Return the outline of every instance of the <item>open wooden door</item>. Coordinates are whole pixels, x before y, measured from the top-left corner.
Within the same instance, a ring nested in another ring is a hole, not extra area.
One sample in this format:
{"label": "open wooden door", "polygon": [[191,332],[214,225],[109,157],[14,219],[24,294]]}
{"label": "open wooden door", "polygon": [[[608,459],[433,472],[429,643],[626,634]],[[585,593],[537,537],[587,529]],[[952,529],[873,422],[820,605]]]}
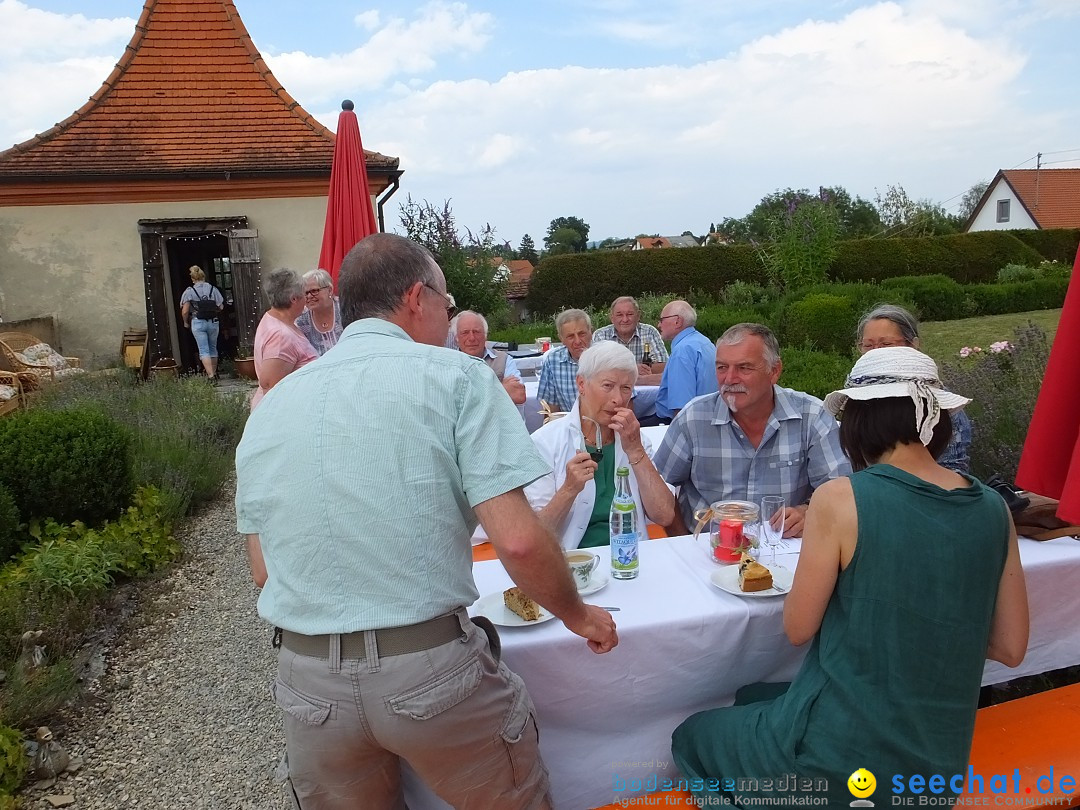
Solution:
{"label": "open wooden door", "polygon": [[233,229],[228,232],[229,254],[236,308],[238,346],[241,356],[252,356],[255,334],[258,324],[267,307],[262,285],[258,240],[258,231],[254,229]]}

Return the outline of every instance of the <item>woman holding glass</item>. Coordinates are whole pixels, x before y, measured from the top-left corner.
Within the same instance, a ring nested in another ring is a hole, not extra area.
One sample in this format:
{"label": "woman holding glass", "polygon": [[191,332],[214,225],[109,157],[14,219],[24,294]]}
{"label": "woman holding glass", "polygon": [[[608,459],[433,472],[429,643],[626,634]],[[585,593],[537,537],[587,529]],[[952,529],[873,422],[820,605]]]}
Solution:
{"label": "woman holding glass", "polygon": [[300,275],[291,269],[281,268],[270,273],[264,285],[271,305],[257,327],[254,344],[254,361],[259,386],[251,402],[251,410],[255,409],[268,391],[290,373],[316,359],[317,355],[308,340],[295,324],[304,307],[303,285]]}
{"label": "woman holding glass", "polygon": [[[1015,529],[1002,497],[976,480],[942,467],[934,460],[951,437],[950,413],[969,401],[942,388],[935,361],[911,347],[871,349],[856,362],[843,389],[826,397],[826,408],[841,419],[839,439],[856,472],[820,486],[808,508],[798,568],[784,607],[784,629],[793,644],[813,643],[797,676],[784,693],[765,701],[757,684],[757,703],[742,689],[735,706],[695,714],[673,734],[673,759],[687,777],[719,780],[714,799],[726,779],[766,778],[791,773],[827,782],[828,806],[848,806],[848,776],[861,767],[877,775],[879,791],[888,774],[966,774],[983,669],[987,657],[1015,668],[1024,658],[1028,640],[1028,606]],[[778,804],[790,798],[781,793],[739,792],[739,797],[768,795]]]}
{"label": "woman holding glass", "polygon": [[327,271],[320,268],[303,274],[303,293],[306,307],[294,323],[307,338],[320,357],[337,343],[343,330],[339,304],[337,297],[333,295],[333,280]]}
{"label": "woman holding glass", "polygon": [[630,471],[630,486],[638,510],[637,523],[643,531],[647,519],[664,526],[673,523],[675,511],[675,497],[655,468],[650,457],[651,444],[642,434],[630,403],[639,370],[633,352],[617,342],[602,341],[585,350],[580,357],[576,382],[579,397],[565,417],[549,422],[532,434],[533,442],[554,471],[525,488],[525,494],[533,508],[560,539],[564,550],[608,545],[610,537],[609,523],[617,468],[626,466]]}

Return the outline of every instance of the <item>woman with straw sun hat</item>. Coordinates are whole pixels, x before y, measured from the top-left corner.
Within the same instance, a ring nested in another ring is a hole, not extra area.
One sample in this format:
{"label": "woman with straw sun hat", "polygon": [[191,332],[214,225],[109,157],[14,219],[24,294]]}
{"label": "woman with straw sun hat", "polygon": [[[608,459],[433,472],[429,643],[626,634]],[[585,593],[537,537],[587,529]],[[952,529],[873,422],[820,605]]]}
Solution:
{"label": "woman with straw sun hat", "polygon": [[970,401],[943,388],[934,360],[908,346],[870,350],[856,361],[844,388],[827,396],[825,406],[841,419],[840,442],[856,472],[819,487],[810,501],[797,571],[784,607],[784,629],[794,645],[813,641],[802,668],[786,692],[772,699],[736,706],[695,714],[673,734],[673,759],[687,777],[717,780],[721,793],[725,779],[776,777],[791,773],[827,781],[830,807],[849,804],[848,777],[860,767],[877,774],[953,774],[966,772],[983,669],[987,657],[1015,667],[1023,659],[1029,638],[1026,591],[1011,517],[1000,496],[973,478],[941,467],[935,459],[951,438],[950,412]]}

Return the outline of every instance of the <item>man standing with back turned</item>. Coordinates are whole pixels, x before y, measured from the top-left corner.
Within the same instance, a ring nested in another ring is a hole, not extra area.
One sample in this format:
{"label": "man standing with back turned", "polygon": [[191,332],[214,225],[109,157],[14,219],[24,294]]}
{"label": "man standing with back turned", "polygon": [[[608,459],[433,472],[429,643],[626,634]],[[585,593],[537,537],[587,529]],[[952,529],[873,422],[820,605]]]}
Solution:
{"label": "man standing with back turned", "polygon": [[284,714],[290,778],[302,810],[387,809],[401,807],[400,759],[404,759],[438,796],[456,808],[548,808],[548,775],[539,754],[533,706],[520,678],[498,661],[488,636],[470,621],[464,609],[478,597],[471,573],[470,536],[479,518],[513,581],[601,653],[618,644],[614,624],[607,612],[581,603],[556,540],[541,524],[523,496],[522,486],[549,472],[535,451],[518,413],[489,369],[462,353],[442,348],[454,300],[446,293],[444,276],[426,249],[402,237],[375,233],[347,254],[339,278],[344,331],[334,351],[283,380],[251,415],[237,453],[237,529],[246,534],[256,583],[266,583],[258,602],[260,616],[282,629],[275,697]]}

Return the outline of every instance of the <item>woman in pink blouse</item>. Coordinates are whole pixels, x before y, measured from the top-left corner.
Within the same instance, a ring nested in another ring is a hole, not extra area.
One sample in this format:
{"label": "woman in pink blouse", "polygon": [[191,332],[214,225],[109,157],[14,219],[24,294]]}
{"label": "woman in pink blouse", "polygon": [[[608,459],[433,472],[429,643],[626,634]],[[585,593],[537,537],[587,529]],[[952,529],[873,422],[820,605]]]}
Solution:
{"label": "woman in pink blouse", "polygon": [[317,355],[307,338],[295,325],[295,320],[305,308],[302,279],[299,273],[289,269],[281,268],[270,273],[265,284],[270,306],[260,322],[255,335],[254,352],[254,361],[259,387],[251,401],[251,410],[255,409],[269,390],[291,372],[316,359]]}

